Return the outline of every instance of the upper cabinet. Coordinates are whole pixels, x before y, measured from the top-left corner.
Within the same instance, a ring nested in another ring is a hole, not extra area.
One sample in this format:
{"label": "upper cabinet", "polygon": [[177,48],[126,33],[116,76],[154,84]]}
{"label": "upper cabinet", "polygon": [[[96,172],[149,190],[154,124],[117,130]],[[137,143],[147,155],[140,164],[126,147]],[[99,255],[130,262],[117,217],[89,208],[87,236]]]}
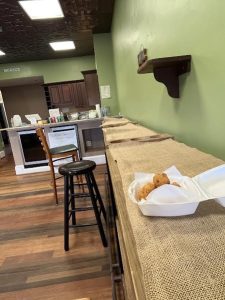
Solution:
{"label": "upper cabinet", "polygon": [[66,83],[68,84],[63,84],[49,85],[49,91],[51,102],[51,104],[57,107],[68,106],[70,106],[74,104],[75,102],[75,96],[73,86],[71,83]]}
{"label": "upper cabinet", "polygon": [[68,84],[64,84],[60,85],[61,95],[62,93],[62,101],[64,105],[69,106],[73,105],[75,103],[76,95],[74,90],[73,85],[72,83],[66,83]]}
{"label": "upper cabinet", "polygon": [[57,84],[52,84],[48,85],[47,90],[45,87],[45,92],[48,91],[50,100],[50,106],[53,107],[69,107],[73,106],[78,107],[86,107],[88,106],[87,99],[87,95],[84,81],[76,81],[78,82],[73,82]]}
{"label": "upper cabinet", "polygon": [[51,85],[53,86],[49,86],[48,88],[51,104],[57,107],[58,106],[61,104],[62,96],[61,97],[60,86],[58,85]]}
{"label": "upper cabinet", "polygon": [[85,71],[81,73],[83,74],[85,80],[81,80],[69,82],[54,83],[50,84],[44,86],[46,99],[48,108],[61,107],[72,107],[83,108],[81,107],[87,108],[95,105],[100,103],[100,94],[99,89],[98,78],[96,70],[89,71]]}
{"label": "upper cabinet", "polygon": [[87,107],[89,106],[87,96],[86,86],[84,81],[80,81],[80,82],[73,83],[74,89],[76,94],[75,101],[75,107]]}
{"label": "upper cabinet", "polygon": [[89,71],[83,71],[82,73],[84,77],[84,81],[86,86],[87,96],[89,106],[93,106],[97,104],[100,104],[100,96],[98,78],[97,71],[95,70],[91,70]]}

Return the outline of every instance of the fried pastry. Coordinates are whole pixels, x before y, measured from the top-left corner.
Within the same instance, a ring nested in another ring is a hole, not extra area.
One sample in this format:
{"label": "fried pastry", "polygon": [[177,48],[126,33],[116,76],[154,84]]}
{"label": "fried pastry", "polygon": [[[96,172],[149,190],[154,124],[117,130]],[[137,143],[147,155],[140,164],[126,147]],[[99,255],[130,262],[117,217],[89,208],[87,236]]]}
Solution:
{"label": "fried pastry", "polygon": [[168,174],[163,173],[161,174],[155,174],[153,178],[153,182],[156,188],[157,187],[158,187],[165,184],[170,184],[170,181],[167,175]]}
{"label": "fried pastry", "polygon": [[140,202],[141,199],[146,199],[146,198],[151,191],[155,189],[155,187],[154,183],[150,183],[152,182],[146,184],[138,191],[137,196],[137,198]]}
{"label": "fried pastry", "polygon": [[171,184],[178,187],[181,187],[180,184],[174,181],[175,182],[170,182],[169,178],[168,178],[167,174],[163,173],[159,174],[155,174],[153,178],[153,182],[154,183],[150,182],[146,184],[140,188],[136,195],[137,200],[140,201],[143,199],[146,199],[150,192],[151,192],[155,189],[165,184]]}

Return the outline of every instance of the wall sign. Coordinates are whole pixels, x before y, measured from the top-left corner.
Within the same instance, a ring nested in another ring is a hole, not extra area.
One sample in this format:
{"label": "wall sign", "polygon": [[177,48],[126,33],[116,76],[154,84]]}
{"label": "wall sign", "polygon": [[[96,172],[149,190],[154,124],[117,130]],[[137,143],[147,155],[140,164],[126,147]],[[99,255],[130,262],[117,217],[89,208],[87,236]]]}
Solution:
{"label": "wall sign", "polygon": [[100,90],[101,96],[102,99],[106,99],[111,97],[110,86],[111,85],[103,85],[105,86],[100,86]]}
{"label": "wall sign", "polygon": [[13,72],[20,72],[21,71],[20,67],[11,67],[7,68],[4,68],[3,71],[4,73]]}

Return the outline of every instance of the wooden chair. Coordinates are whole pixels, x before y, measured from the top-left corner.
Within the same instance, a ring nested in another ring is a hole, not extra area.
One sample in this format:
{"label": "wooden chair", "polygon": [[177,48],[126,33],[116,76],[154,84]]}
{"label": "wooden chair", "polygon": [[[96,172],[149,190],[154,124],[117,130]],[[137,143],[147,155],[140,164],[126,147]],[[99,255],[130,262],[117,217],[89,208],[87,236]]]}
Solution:
{"label": "wooden chair", "polygon": [[78,153],[78,149],[75,145],[71,144],[63,146],[51,148],[49,148],[45,135],[42,128],[36,128],[36,133],[40,141],[44,151],[48,160],[48,163],[50,167],[51,176],[52,178],[52,182],[54,193],[56,204],[58,204],[57,186],[56,181],[58,179],[62,177],[60,176],[61,177],[56,177],[54,167],[54,161],[56,161],[70,157],[72,157],[73,162],[74,161],[78,161],[79,160]]}

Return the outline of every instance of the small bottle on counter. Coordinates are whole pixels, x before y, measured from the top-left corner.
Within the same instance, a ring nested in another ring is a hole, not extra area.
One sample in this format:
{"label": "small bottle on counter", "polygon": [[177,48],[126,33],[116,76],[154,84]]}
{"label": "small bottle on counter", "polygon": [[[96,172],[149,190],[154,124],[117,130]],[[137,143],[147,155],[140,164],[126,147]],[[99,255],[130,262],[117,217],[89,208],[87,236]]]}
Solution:
{"label": "small bottle on counter", "polygon": [[63,122],[64,120],[64,116],[62,112],[60,112],[60,121]]}
{"label": "small bottle on counter", "polygon": [[98,118],[101,118],[101,111],[100,104],[97,104],[95,105]]}

